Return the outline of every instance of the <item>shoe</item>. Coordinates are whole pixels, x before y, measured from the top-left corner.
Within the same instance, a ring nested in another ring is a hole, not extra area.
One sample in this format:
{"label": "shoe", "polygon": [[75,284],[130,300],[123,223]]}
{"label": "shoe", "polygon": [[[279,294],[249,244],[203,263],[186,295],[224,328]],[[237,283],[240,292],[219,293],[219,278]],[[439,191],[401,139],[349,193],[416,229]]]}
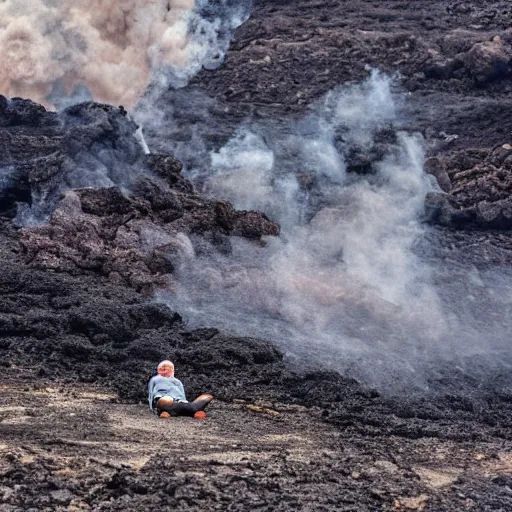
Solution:
{"label": "shoe", "polygon": [[203,411],[199,411],[195,413],[193,417],[195,418],[193,419],[204,420],[205,420],[207,416],[205,412]]}
{"label": "shoe", "polygon": [[171,418],[171,416],[168,412],[164,411],[159,414],[160,419],[161,418]]}

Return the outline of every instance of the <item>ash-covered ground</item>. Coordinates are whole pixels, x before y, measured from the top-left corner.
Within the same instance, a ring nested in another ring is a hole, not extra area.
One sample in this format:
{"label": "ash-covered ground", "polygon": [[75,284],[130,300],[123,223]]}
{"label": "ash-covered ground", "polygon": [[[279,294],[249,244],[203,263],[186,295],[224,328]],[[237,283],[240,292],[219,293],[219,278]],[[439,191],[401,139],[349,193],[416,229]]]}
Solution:
{"label": "ash-covered ground", "polygon": [[[506,1],[374,2],[256,1],[247,22],[248,2],[224,2],[218,11],[206,2],[174,4],[169,12],[175,29],[186,21],[193,32],[193,64],[183,75],[172,60],[172,80],[157,75],[133,110],[88,101],[54,113],[29,100],[0,98],[0,347],[2,370],[0,389],[0,510],[431,510],[511,510],[512,330],[512,139],[509,96],[512,71],[512,11]],[[190,396],[209,391],[216,397],[207,421],[159,420],[145,408],[145,383],[156,362],[171,357]],[[85,67],[80,77],[96,95],[108,88],[110,75],[88,84],[95,71]],[[139,17],[126,24],[128,40],[140,31]],[[61,76],[63,85],[81,60],[67,56],[70,74]],[[71,14],[44,10],[45,15],[69,22]],[[50,79],[34,89],[34,98],[49,92]],[[69,33],[89,35],[82,20]],[[120,41],[109,34],[109,60]],[[48,38],[54,56],[62,41]],[[160,64],[174,55],[170,45]],[[214,41],[216,52],[200,50]],[[5,93],[17,90],[14,78]],[[181,86],[202,67],[186,88]],[[58,104],[73,103],[73,94]]]}

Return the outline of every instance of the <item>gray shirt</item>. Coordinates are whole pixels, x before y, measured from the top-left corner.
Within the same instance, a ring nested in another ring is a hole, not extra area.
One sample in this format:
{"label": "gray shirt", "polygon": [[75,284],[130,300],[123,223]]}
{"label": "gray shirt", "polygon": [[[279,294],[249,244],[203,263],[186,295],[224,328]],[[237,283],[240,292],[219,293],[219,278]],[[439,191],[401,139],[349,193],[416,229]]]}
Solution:
{"label": "gray shirt", "polygon": [[152,409],[153,399],[158,396],[170,396],[176,400],[186,400],[184,388],[182,382],[174,377],[164,377],[160,375],[156,375],[150,379],[148,386],[148,395],[149,407]]}

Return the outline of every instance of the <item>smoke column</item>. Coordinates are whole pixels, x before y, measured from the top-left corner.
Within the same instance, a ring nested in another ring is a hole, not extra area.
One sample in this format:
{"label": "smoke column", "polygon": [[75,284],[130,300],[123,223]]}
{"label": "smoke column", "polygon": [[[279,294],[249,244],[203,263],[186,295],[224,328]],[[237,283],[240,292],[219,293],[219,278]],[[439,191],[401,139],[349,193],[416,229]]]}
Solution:
{"label": "smoke column", "polygon": [[0,77],[0,93],[10,97],[23,96],[44,104],[58,104],[62,97],[72,97],[76,101],[89,99],[132,107],[152,78],[164,86],[181,87],[204,66],[214,66],[220,62],[227,48],[231,31],[246,19],[251,2],[242,2],[236,7],[230,7],[224,0],[213,10],[205,0],[48,0],[2,0],[0,4],[0,50],[2,66]]}
{"label": "smoke column", "polygon": [[[436,186],[423,171],[423,141],[420,136],[397,131],[399,106],[390,79],[375,73],[363,84],[334,90],[297,126],[271,127],[254,124],[241,127],[225,146],[212,152],[205,166],[188,170],[212,196],[228,198],[240,209],[260,209],[282,224],[280,239],[268,238],[264,248],[235,238],[231,256],[202,250],[193,258],[181,260],[179,271],[180,286],[176,294],[162,292],[159,298],[184,314],[191,326],[218,326],[234,333],[270,339],[278,344],[292,360],[326,364],[367,384],[397,392],[406,387],[424,390],[443,364],[456,362],[459,371],[467,371],[464,358],[496,356],[506,347],[510,325],[512,278],[502,280],[501,295],[495,293],[487,275],[471,268],[473,282],[479,281],[478,299],[469,306],[465,299],[472,285],[460,268],[455,272],[446,261],[430,260],[418,251],[419,241],[424,240],[427,228],[421,222],[425,194]],[[491,332],[482,329],[484,306],[497,311]],[[372,161],[371,172],[360,174],[353,172],[354,161]]]}

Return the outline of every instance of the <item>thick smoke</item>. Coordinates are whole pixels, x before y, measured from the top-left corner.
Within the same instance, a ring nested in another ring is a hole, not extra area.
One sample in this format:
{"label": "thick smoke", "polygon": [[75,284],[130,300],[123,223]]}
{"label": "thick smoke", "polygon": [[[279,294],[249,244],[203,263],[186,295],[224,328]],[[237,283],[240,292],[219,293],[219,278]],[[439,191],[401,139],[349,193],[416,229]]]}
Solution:
{"label": "thick smoke", "polygon": [[219,65],[228,46],[230,33],[247,18],[250,1],[244,1],[234,6],[227,0],[217,2],[215,8],[208,5],[207,0],[74,0],[2,0],[0,4],[0,52],[2,56],[2,67],[0,79],[0,93],[9,96],[23,96],[44,104],[63,104],[90,99],[128,106],[133,105],[151,80],[165,86],[181,87],[204,66],[209,67]]}
{"label": "thick smoke", "polygon": [[[298,125],[273,130],[257,125],[241,128],[223,148],[212,152],[206,167],[189,170],[211,195],[229,198],[239,208],[260,208],[282,225],[282,237],[266,239],[266,247],[257,247],[243,240],[234,240],[232,255],[201,252],[194,258],[181,261],[177,294],[162,293],[160,298],[183,312],[192,326],[216,325],[240,334],[273,339],[292,358],[330,365],[369,384],[394,391],[412,383],[424,389],[442,364],[455,361],[464,372],[462,357],[502,350],[510,327],[511,302],[494,300],[494,307],[501,307],[492,333],[482,332],[482,320],[470,317],[476,311],[454,296],[467,294],[466,276],[454,274],[445,261],[425,260],[418,249],[418,241],[424,239],[426,229],[421,222],[425,194],[435,186],[423,170],[423,139],[419,136],[394,130],[398,109],[390,80],[375,73],[361,86],[343,87],[331,93]],[[493,293],[477,270],[481,300],[489,300]],[[511,280],[503,284],[511,297]]]}
{"label": "thick smoke", "polygon": [[[159,97],[165,89],[183,87],[203,67],[211,69],[221,64],[234,30],[248,17],[253,0],[222,0],[212,3],[207,0],[79,0],[72,2],[61,0],[0,0],[0,48],[3,66],[0,78],[0,94],[27,97],[34,101],[67,109],[59,114],[58,121],[66,133],[60,150],[65,154],[59,177],[32,190],[31,205],[23,204],[19,207],[16,223],[26,226],[48,221],[60,194],[72,188],[94,186],[118,186],[124,191],[130,191],[138,176],[146,170],[139,155],[141,146],[145,153],[149,152],[141,130],[128,118],[111,119],[108,114],[92,107],[77,108],[75,104],[92,100],[132,106],[146,89],[149,97]],[[19,162],[10,162],[0,170],[0,194],[11,188],[25,171]],[[153,119],[158,108],[151,104],[145,113]],[[106,134],[113,127],[119,139],[113,142]]]}

